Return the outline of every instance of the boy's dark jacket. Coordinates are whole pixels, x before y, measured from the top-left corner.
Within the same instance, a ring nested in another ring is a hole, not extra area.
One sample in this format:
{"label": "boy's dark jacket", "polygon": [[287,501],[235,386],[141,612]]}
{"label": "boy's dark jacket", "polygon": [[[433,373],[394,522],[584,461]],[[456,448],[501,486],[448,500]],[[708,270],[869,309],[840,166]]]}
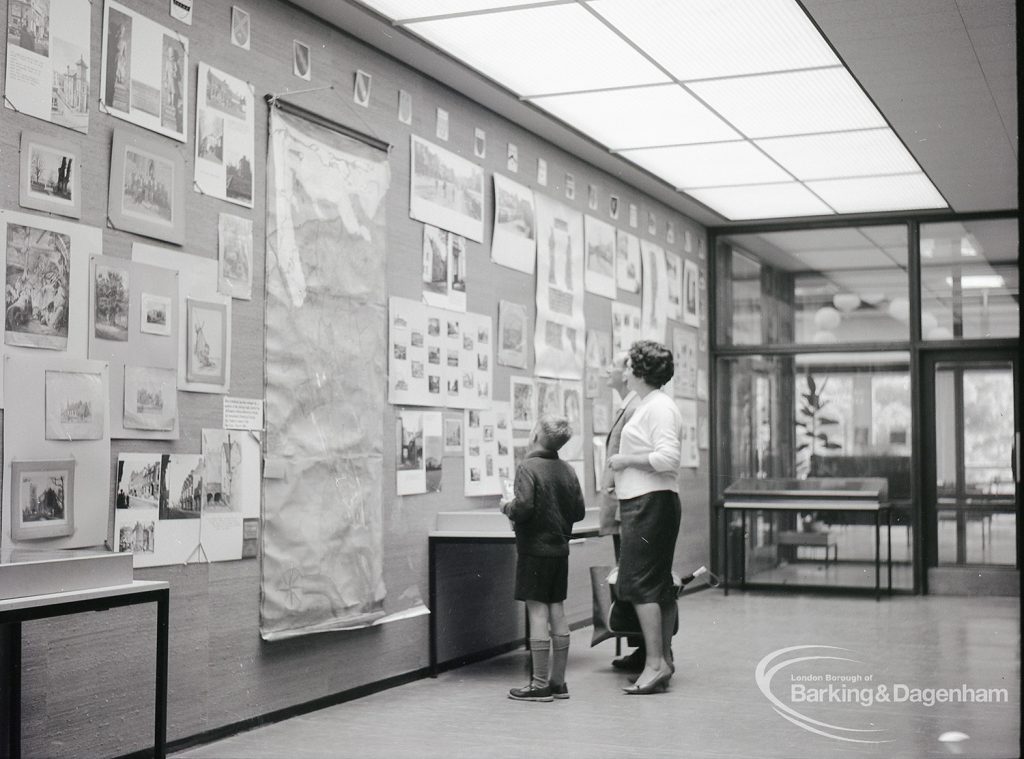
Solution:
{"label": "boy's dark jacket", "polygon": [[585,514],[584,497],[575,471],[554,452],[545,450],[535,450],[528,453],[521,466],[517,469],[514,486],[515,499],[502,509],[514,523],[518,555],[538,556],[565,556],[569,554],[568,541],[571,536],[573,524],[583,519]]}

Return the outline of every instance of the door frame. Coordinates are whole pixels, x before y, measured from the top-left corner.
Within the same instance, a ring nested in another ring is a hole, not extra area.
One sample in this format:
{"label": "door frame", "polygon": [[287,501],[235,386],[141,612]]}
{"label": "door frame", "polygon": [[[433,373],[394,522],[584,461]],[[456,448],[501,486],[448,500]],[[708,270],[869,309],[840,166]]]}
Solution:
{"label": "door frame", "polygon": [[[918,385],[920,393],[921,444],[919,450],[919,473],[918,492],[920,496],[917,520],[920,538],[916,542],[921,564],[921,591],[926,594],[934,591],[929,586],[929,574],[937,570],[978,575],[977,566],[957,567],[940,567],[937,562],[936,465],[934,453],[936,433],[935,392],[935,369],[940,363],[966,363],[968,368],[1012,365],[1014,397],[1013,409],[1014,449],[1013,473],[1016,487],[1014,497],[1017,519],[1016,564],[1014,568],[994,566],[988,567],[983,573],[990,576],[980,578],[985,584],[984,590],[978,588],[979,592],[992,592],[1001,587],[1007,588],[1006,592],[1019,593],[1019,572],[1021,567],[1022,545],[1020,530],[1021,499],[1022,495],[1020,458],[1021,424],[1022,417],[1021,362],[1017,351],[1007,347],[980,348],[976,347],[960,349],[947,347],[930,350],[923,345],[919,354],[919,370]],[[998,575],[1005,575],[1004,582],[999,582]],[[996,575],[997,583],[992,584],[992,575]]]}

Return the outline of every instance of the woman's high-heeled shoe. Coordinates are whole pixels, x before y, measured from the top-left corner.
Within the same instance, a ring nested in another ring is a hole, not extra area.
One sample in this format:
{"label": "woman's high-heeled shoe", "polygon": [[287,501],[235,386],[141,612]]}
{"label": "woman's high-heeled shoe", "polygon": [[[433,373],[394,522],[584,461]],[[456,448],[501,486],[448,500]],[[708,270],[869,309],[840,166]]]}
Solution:
{"label": "woman's high-heeled shoe", "polygon": [[667,691],[668,682],[672,674],[671,669],[666,669],[658,672],[647,684],[643,685],[636,684],[623,688],[623,692],[629,695],[645,695]]}

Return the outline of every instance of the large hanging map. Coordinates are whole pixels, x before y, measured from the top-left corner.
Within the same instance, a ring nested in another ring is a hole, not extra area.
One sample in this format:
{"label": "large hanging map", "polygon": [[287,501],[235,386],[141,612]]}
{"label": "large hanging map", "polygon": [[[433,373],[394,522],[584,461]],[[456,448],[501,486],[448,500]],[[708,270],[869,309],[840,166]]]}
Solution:
{"label": "large hanging map", "polygon": [[390,179],[386,153],[297,116],[272,107],[270,117],[266,275],[266,421],[267,431],[260,628],[265,640],[368,625],[383,615],[382,531],[381,519],[383,411],[386,382],[386,339],[384,202]]}

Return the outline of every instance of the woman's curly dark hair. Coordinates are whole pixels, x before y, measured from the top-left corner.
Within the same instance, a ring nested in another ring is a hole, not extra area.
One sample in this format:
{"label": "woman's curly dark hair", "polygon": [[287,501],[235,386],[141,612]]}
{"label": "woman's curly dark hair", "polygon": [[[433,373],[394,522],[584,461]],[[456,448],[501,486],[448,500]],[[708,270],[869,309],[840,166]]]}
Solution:
{"label": "woman's curly dark hair", "polygon": [[641,340],[632,344],[629,353],[629,360],[632,371],[635,376],[655,388],[659,388],[671,380],[674,374],[674,364],[672,352],[662,344],[651,340]]}

